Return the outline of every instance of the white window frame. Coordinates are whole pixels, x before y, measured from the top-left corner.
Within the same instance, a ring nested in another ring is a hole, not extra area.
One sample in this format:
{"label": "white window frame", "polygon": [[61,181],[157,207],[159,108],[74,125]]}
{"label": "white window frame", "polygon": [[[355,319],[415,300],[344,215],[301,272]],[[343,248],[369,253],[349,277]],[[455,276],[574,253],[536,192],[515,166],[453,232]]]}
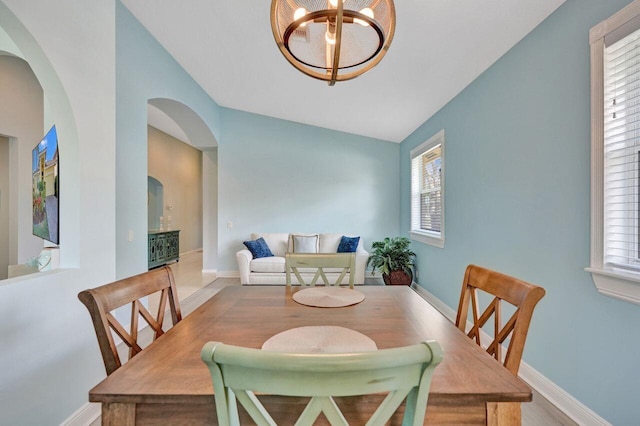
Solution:
{"label": "white window frame", "polygon": [[604,139],[604,59],[605,46],[611,44],[611,40],[618,40],[640,28],[640,0],[636,0],[611,17],[601,22],[590,30],[591,70],[591,247],[590,266],[584,269],[591,273],[595,286],[600,293],[621,300],[640,305],[640,273],[617,268],[606,264],[604,257]]}
{"label": "white window frame", "polygon": [[413,190],[413,176],[412,165],[413,159],[428,151],[437,145],[441,145],[441,178],[440,182],[441,190],[441,231],[438,233],[417,229],[413,229],[413,217],[410,217],[410,225],[409,234],[411,239],[422,243],[438,247],[443,249],[445,242],[445,132],[444,129],[439,132],[417,147],[410,151],[410,171],[411,175],[410,184],[411,188],[410,203],[410,215],[414,210],[413,205],[414,201]]}

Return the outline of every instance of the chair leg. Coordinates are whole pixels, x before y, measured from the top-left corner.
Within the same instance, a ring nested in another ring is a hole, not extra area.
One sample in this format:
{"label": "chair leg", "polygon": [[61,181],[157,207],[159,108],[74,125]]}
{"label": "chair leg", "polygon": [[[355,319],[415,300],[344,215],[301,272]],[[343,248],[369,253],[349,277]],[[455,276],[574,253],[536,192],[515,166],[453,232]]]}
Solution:
{"label": "chair leg", "polygon": [[239,426],[240,424],[238,410],[237,403],[235,395],[230,389],[227,395],[228,399],[227,400],[230,424],[233,426]]}

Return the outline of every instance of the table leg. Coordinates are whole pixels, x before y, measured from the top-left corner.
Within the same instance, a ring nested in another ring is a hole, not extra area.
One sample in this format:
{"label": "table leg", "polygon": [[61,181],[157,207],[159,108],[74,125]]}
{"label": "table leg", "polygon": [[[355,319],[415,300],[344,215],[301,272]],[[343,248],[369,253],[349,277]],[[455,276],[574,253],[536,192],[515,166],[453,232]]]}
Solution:
{"label": "table leg", "polygon": [[136,418],[135,414],[136,410],[136,405],[133,403],[102,403],[102,426],[134,426]]}
{"label": "table leg", "polygon": [[487,426],[521,426],[521,408],[520,403],[487,403]]}

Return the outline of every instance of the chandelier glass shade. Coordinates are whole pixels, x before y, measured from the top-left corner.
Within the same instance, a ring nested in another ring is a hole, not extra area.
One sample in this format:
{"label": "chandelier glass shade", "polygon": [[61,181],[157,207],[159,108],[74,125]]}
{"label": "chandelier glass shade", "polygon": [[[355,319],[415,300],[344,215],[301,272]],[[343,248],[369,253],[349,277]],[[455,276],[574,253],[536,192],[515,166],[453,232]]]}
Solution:
{"label": "chandelier glass shade", "polygon": [[393,0],[272,0],[271,11],[271,26],[276,43],[284,56],[295,68],[312,77],[326,81],[332,86],[338,81],[353,79],[369,70],[379,63],[390,46],[395,31],[395,11]]}

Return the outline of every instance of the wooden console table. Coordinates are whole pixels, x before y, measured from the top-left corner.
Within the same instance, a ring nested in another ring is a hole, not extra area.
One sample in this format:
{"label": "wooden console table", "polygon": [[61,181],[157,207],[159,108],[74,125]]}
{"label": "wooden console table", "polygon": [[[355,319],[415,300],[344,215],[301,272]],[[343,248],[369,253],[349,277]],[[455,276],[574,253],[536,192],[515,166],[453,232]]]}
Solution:
{"label": "wooden console table", "polygon": [[166,231],[148,231],[148,270],[165,264],[173,260],[179,261],[179,230],[170,230]]}

